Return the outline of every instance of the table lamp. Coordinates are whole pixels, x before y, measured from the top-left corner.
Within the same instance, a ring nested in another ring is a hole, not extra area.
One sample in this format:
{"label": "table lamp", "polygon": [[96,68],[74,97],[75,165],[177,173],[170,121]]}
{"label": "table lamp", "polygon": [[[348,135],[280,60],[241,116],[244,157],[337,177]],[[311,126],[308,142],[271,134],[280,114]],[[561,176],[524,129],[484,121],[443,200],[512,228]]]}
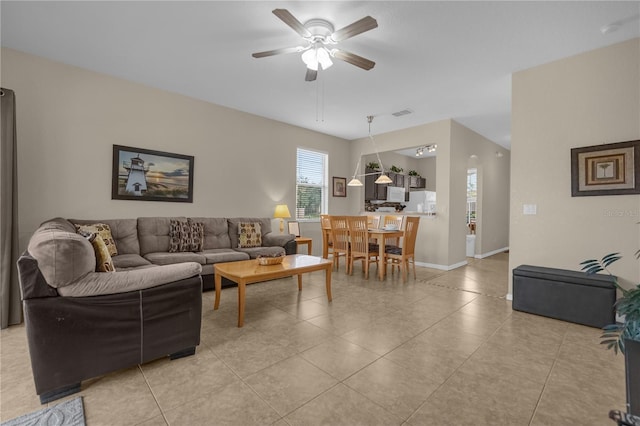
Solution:
{"label": "table lamp", "polygon": [[291,216],[287,205],[285,204],[280,204],[282,205],[277,205],[275,209],[274,218],[279,218],[280,220],[280,233],[283,234],[284,232],[284,219],[286,218],[290,218]]}

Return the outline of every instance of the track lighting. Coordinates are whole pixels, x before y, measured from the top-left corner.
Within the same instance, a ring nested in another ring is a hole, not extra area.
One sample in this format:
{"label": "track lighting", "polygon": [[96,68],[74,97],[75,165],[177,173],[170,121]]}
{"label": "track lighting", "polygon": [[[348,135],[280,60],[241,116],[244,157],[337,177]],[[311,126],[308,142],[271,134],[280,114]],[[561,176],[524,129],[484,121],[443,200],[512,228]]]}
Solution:
{"label": "track lighting", "polygon": [[415,157],[419,157],[423,155],[425,150],[429,153],[435,152],[437,147],[437,144],[433,144],[429,145],[426,145],[421,147],[417,147]]}

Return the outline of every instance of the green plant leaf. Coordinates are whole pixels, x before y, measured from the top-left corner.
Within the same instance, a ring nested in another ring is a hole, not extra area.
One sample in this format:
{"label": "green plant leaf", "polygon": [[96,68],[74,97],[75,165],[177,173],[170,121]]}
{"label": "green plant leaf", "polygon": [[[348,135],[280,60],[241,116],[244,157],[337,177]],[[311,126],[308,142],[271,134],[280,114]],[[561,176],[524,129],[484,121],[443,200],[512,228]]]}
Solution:
{"label": "green plant leaf", "polygon": [[605,268],[609,266],[611,264],[622,258],[619,253],[612,253],[607,255],[602,258],[602,264],[603,264]]}

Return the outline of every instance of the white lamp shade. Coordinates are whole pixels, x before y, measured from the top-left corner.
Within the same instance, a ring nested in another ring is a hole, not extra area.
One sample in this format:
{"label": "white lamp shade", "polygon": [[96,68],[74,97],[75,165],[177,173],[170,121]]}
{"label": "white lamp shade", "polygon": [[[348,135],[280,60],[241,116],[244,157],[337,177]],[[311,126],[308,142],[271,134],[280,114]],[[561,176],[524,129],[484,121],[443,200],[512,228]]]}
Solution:
{"label": "white lamp shade", "polygon": [[318,48],[317,51],[317,62],[319,62],[322,67],[323,70],[325,70],[332,66],[333,64],[329,56],[329,54],[325,48]]}
{"label": "white lamp shade", "polygon": [[375,183],[378,184],[388,184],[393,182],[387,175],[383,174],[381,176],[376,179]]}
{"label": "white lamp shade", "polygon": [[358,186],[363,186],[362,182],[356,178],[355,177],[346,185],[349,186],[353,186],[351,187]]}
{"label": "white lamp shade", "polygon": [[311,48],[304,52],[301,56],[302,61],[306,64],[307,68],[316,71],[318,70],[318,61],[317,56],[316,49]]}

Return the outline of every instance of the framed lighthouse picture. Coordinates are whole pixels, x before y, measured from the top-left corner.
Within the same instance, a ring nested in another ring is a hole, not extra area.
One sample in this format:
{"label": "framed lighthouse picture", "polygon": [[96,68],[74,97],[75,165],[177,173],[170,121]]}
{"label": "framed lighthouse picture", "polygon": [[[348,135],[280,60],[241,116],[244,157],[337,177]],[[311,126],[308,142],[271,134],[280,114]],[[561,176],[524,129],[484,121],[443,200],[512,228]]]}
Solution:
{"label": "framed lighthouse picture", "polygon": [[146,201],[193,202],[193,175],[194,157],[185,155],[117,145],[113,145],[112,194],[112,199]]}

